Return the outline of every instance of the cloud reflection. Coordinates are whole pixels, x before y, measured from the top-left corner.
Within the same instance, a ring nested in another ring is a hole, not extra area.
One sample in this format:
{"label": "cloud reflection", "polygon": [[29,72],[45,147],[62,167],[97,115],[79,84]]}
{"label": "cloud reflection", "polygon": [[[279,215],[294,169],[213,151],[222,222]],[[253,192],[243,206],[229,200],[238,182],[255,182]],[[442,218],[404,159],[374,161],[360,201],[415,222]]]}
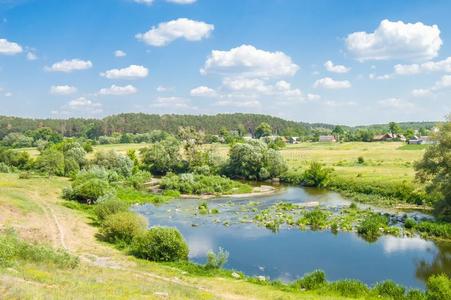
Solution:
{"label": "cloud reflection", "polygon": [[430,241],[427,241],[417,237],[411,238],[398,238],[389,236],[382,239],[383,246],[384,252],[389,254],[397,252],[402,252],[416,250],[420,251],[424,251],[429,249],[434,248],[434,243]]}

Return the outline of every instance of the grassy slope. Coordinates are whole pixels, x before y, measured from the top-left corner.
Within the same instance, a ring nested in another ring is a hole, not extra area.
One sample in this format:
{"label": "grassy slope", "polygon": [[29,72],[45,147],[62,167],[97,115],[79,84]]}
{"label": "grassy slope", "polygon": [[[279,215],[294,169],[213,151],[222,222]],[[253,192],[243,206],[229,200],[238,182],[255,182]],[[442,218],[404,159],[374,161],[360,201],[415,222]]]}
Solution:
{"label": "grassy slope", "polygon": [[69,184],[65,178],[35,178],[27,180],[19,180],[16,174],[0,174],[0,228],[14,227],[22,237],[28,240],[49,244],[56,248],[63,248],[80,257],[82,265],[72,270],[54,269],[42,264],[19,263],[11,269],[0,269],[0,295],[5,299],[161,299],[161,293],[168,293],[170,299],[346,299],[335,296],[320,296],[306,292],[292,293],[282,291],[270,286],[264,286],[224,277],[202,277],[188,274],[180,270],[159,264],[137,260],[95,240],[96,228],[89,225],[90,221],[84,214],[64,207],[60,198],[61,188]]}

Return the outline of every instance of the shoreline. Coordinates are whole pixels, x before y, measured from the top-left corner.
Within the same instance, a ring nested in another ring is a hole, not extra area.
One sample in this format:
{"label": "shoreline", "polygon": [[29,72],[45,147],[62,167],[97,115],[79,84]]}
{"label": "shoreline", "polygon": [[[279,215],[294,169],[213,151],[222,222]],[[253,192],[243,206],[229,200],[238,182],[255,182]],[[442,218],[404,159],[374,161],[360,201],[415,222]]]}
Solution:
{"label": "shoreline", "polygon": [[234,194],[225,194],[215,195],[213,194],[203,195],[181,194],[179,198],[180,199],[195,199],[208,200],[220,198],[241,198],[254,197],[271,195],[281,191],[283,189],[281,188],[277,188],[273,186],[265,185],[260,185],[262,186],[254,187],[252,192],[248,193]]}

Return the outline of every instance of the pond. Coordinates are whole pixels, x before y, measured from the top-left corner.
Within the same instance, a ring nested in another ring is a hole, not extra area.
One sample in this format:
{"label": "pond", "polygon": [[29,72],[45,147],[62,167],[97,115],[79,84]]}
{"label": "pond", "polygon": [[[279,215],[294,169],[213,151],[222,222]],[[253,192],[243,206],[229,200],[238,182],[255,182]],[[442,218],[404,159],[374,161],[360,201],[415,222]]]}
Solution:
{"label": "pond", "polygon": [[384,236],[371,244],[352,232],[339,232],[334,234],[329,231],[302,231],[298,228],[282,227],[277,233],[244,220],[249,216],[249,208],[264,209],[278,202],[303,203],[319,202],[321,206],[334,210],[352,203],[337,193],[319,190],[294,187],[286,187],[281,192],[268,196],[241,198],[221,198],[208,201],[208,208],[220,210],[218,214],[198,215],[198,206],[205,201],[194,199],[177,200],[159,206],[149,205],[134,206],[133,210],[145,216],[151,226],[172,226],[179,229],[189,245],[191,260],[198,263],[205,263],[208,251],[212,250],[217,251],[220,246],[231,254],[225,268],[241,271],[250,276],[264,276],[273,280],[292,281],[316,269],[325,270],[328,280],[335,280],[349,278],[358,279],[370,285],[382,280],[391,279],[407,287],[416,288],[424,288],[424,281],[430,274],[451,272],[451,243],[437,243],[416,237],[408,238],[399,238],[391,236]]}

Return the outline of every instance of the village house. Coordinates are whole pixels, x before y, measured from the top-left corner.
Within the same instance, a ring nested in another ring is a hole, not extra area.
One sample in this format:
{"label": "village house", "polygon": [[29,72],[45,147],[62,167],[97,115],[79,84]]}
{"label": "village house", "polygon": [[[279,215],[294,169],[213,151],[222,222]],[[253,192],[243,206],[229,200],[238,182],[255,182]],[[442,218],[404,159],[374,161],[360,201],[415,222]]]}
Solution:
{"label": "village house", "polygon": [[335,137],[331,135],[326,135],[328,136],[319,136],[319,142],[328,143],[334,143],[336,142],[336,138]]}
{"label": "village house", "polygon": [[293,144],[299,144],[300,140],[300,138],[298,137],[289,137],[288,139],[288,143]]}
{"label": "village house", "polygon": [[404,135],[400,134],[395,134],[388,133],[380,135],[375,135],[372,140],[373,141],[375,142],[380,141],[406,141],[406,139]]}

